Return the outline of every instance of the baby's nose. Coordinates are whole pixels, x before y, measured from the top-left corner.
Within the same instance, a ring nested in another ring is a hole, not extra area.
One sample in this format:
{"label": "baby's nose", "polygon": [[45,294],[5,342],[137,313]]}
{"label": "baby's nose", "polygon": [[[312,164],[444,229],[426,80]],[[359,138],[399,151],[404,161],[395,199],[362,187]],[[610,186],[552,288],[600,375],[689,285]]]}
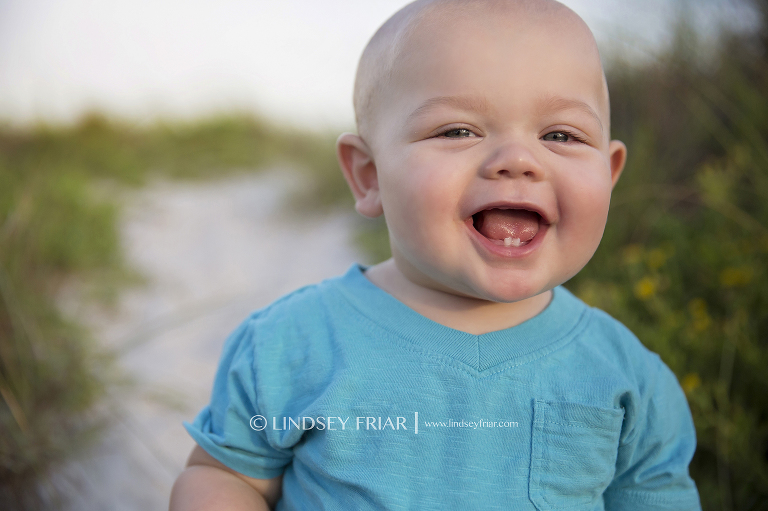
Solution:
{"label": "baby's nose", "polygon": [[544,169],[531,150],[527,145],[519,141],[508,141],[495,147],[482,164],[480,170],[480,176],[489,179],[497,179],[507,177],[511,178],[516,177],[524,177],[535,180],[544,178]]}

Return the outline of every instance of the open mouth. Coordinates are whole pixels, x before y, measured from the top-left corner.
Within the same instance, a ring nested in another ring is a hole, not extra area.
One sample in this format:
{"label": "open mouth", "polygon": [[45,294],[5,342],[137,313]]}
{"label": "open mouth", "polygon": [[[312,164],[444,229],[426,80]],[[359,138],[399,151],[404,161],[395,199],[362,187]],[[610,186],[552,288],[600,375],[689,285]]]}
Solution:
{"label": "open mouth", "polygon": [[529,244],[539,231],[542,219],[541,215],[537,212],[524,209],[504,208],[491,208],[477,212],[472,216],[473,226],[480,234],[496,245],[511,247],[520,247]]}

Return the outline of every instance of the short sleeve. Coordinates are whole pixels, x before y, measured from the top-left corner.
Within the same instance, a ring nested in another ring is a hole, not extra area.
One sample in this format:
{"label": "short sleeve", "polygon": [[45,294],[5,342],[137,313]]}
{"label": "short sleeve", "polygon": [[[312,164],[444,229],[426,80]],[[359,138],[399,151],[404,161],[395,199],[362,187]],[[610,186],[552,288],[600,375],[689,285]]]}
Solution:
{"label": "short sleeve", "polygon": [[283,473],[285,466],[291,462],[292,451],[270,445],[264,428],[260,430],[259,418],[253,420],[256,429],[251,427],[251,419],[261,414],[258,404],[255,369],[254,331],[252,320],[248,320],[232,333],[225,343],[214,383],[210,404],[201,411],[192,423],[183,423],[188,432],[203,449],[216,459],[232,469],[247,476],[262,479],[270,479]]}
{"label": "short sleeve", "polygon": [[695,429],[686,398],[674,374],[659,358],[655,357],[656,364],[652,382],[649,386],[650,394],[638,410],[638,415],[633,428],[620,443],[614,479],[604,494],[606,511],[664,510],[685,511],[701,510],[697,487],[687,471],[695,450],[696,444]]}

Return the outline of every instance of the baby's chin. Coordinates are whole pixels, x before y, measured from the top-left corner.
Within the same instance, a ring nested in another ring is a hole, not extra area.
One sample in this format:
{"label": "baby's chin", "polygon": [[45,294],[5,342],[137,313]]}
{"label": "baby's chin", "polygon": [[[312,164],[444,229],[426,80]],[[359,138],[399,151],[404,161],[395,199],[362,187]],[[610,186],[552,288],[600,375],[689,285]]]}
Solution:
{"label": "baby's chin", "polygon": [[490,277],[491,278],[448,279],[432,288],[458,297],[492,303],[509,304],[523,301],[540,295],[553,289],[557,284],[527,281],[525,279],[513,278],[508,280]]}
{"label": "baby's chin", "polygon": [[395,250],[393,250],[393,259],[401,274],[413,284],[431,291],[439,292],[447,297],[484,302],[487,306],[492,303],[509,304],[533,298],[554,288],[561,282],[552,280],[558,275],[543,274],[535,269],[509,269],[505,270],[488,266],[440,264],[421,264],[417,267]]}
{"label": "baby's chin", "polygon": [[492,289],[484,289],[476,291],[473,297],[487,302],[503,304],[510,304],[524,301],[538,296],[553,289],[549,287],[543,288],[534,288],[508,287],[500,288],[496,286]]}

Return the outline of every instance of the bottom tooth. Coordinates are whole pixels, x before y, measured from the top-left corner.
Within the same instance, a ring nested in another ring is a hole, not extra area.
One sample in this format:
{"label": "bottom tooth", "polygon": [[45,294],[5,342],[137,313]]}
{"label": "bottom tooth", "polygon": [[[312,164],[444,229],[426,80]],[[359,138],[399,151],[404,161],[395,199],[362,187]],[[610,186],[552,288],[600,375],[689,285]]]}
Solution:
{"label": "bottom tooth", "polygon": [[507,237],[508,238],[504,238],[504,246],[513,246],[518,247],[521,245],[521,241],[519,238],[515,238]]}

